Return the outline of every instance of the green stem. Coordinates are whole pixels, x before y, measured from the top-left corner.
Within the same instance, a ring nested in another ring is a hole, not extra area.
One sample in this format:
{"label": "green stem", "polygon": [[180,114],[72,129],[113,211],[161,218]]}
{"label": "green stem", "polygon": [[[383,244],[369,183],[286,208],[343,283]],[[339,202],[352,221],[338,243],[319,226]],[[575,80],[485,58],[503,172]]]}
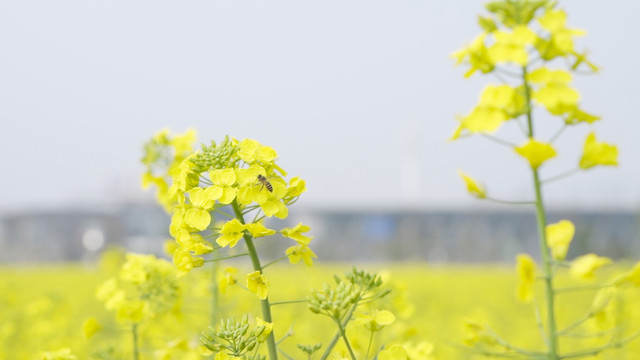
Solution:
{"label": "green stem", "polygon": [[[337,343],[338,339],[339,339],[341,334],[339,330],[334,336],[327,347],[320,360],[326,360]],[[343,326],[346,326],[350,320],[357,307],[358,303],[356,302],[351,308],[349,312],[345,315],[343,322],[342,321]]]}
{"label": "green stem", "polygon": [[212,283],[211,290],[211,296],[212,294],[211,303],[211,312],[210,321],[212,326],[217,323],[217,315],[219,304],[219,291],[217,279],[218,266],[216,262],[213,262],[211,268]]}
{"label": "green stem", "polygon": [[369,342],[367,349],[367,351],[364,359],[367,360],[369,355],[370,350],[373,342],[374,331],[370,331],[370,335]]}
{"label": "green stem", "polygon": [[134,360],[139,360],[139,352],[138,337],[137,328],[138,324],[133,324],[132,327],[133,348],[133,356]]}
{"label": "green stem", "polygon": [[356,360],[355,354],[354,354],[347,337],[346,334],[345,329],[342,325],[339,319],[334,319],[336,323],[337,324],[341,335],[348,350],[352,360]]}
{"label": "green stem", "polygon": [[579,172],[580,170],[579,168],[575,168],[566,172],[553,176],[547,179],[542,180],[542,183],[546,184],[549,183],[568,177],[575,174]]}
{"label": "green stem", "polygon": [[300,300],[293,300],[276,302],[272,302],[271,305],[272,306],[288,304],[301,303],[306,303],[309,301],[306,299],[302,299]]}
{"label": "green stem", "polygon": [[[253,242],[252,237],[248,232],[244,232],[244,238],[254,271],[258,271],[262,274],[262,266],[261,266],[257,251]],[[266,340],[270,360],[277,360],[278,356],[274,333],[273,330]],[[263,319],[265,322],[273,323],[269,300],[268,297],[260,301]],[[239,205],[235,199],[232,204],[232,206],[236,217],[240,223],[245,224],[243,215]]]}
{"label": "green stem", "polygon": [[490,197],[486,197],[482,200],[484,200],[496,203],[510,205],[532,205],[536,203],[533,201],[514,201],[502,200]]}
{"label": "green stem", "polygon": [[[547,245],[546,232],[546,226],[547,222],[542,193],[541,182],[537,168],[532,168],[532,172],[535,194],[535,203],[537,224],[537,228],[539,236],[539,245],[543,264],[545,292],[547,307],[548,335],[548,356],[549,360],[558,360],[558,339],[556,327],[555,310],[555,294],[554,290],[550,251]],[[531,106],[531,92],[527,78],[527,67],[523,65],[523,71],[522,75],[525,92],[526,104],[526,111],[528,130],[528,134],[530,138],[534,138],[534,131]]]}
{"label": "green stem", "polygon": [[247,253],[242,253],[240,254],[232,255],[223,257],[208,259],[210,260],[203,260],[206,262],[215,262],[213,263],[220,261],[233,258],[241,257],[246,256],[251,254]]}
{"label": "green stem", "polygon": [[268,263],[264,265],[263,264],[263,269],[281,261],[287,258],[288,256],[286,255],[284,256],[279,258]]}

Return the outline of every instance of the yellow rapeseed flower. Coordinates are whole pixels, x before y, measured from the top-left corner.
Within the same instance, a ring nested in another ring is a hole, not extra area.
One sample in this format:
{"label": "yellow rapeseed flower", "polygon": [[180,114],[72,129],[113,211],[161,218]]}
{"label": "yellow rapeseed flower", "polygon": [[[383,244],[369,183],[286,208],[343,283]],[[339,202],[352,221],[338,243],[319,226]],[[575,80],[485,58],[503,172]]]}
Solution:
{"label": "yellow rapeseed flower", "polygon": [[216,239],[216,243],[222,247],[227,247],[225,246],[234,247],[239,240],[243,237],[246,226],[239,221],[239,220],[234,218],[224,224],[220,231],[221,236]]}
{"label": "yellow rapeseed flower", "polygon": [[291,228],[283,228],[280,233],[284,236],[294,240],[300,244],[307,245],[313,238],[302,234],[303,233],[310,231],[310,227],[299,222],[295,227]]}
{"label": "yellow rapeseed flower", "polygon": [[291,264],[297,264],[302,259],[306,265],[310,267],[313,265],[313,258],[317,258],[316,254],[306,245],[302,244],[300,244],[287,248],[285,253],[288,257]]}
{"label": "yellow rapeseed flower", "polygon": [[472,195],[476,197],[481,199],[486,198],[486,188],[481,184],[471,177],[459,170],[458,172],[459,176],[461,176],[465,183],[468,192]]}
{"label": "yellow rapeseed flower", "polygon": [[519,280],[517,294],[518,299],[526,303],[530,303],[534,297],[535,271],[535,262],[528,254],[519,254],[517,257],[517,264],[516,266]]}
{"label": "yellow rapeseed flower", "polygon": [[618,150],[616,146],[603,142],[596,141],[595,133],[591,132],[586,138],[582,156],[579,163],[580,168],[587,169],[598,165],[609,166],[618,166]]}
{"label": "yellow rapeseed flower", "polygon": [[219,276],[218,281],[220,292],[225,295],[228,287],[237,283],[236,273],[238,273],[238,269],[231,267],[226,267],[223,271]]}
{"label": "yellow rapeseed flower", "polygon": [[247,275],[247,287],[252,293],[256,294],[259,298],[263,300],[267,298],[268,294],[268,283],[266,277],[258,271],[255,271]]}
{"label": "yellow rapeseed flower", "polygon": [[534,139],[530,138],[527,142],[522,145],[515,148],[515,151],[529,161],[530,165],[533,169],[537,169],[540,166],[546,161],[556,156],[556,152],[554,148],[548,143],[540,142]]}
{"label": "yellow rapeseed flower", "polygon": [[376,332],[389,325],[393,323],[396,319],[394,315],[390,311],[386,310],[379,310],[373,309],[370,313],[362,315],[356,318],[356,324],[364,326],[367,329],[372,332]]}
{"label": "yellow rapeseed flower", "polygon": [[547,245],[551,248],[552,257],[555,259],[561,260],[565,258],[572,240],[575,233],[575,226],[571,221],[565,220],[561,220],[560,222],[552,224],[546,225],[546,235]]}
{"label": "yellow rapeseed flower", "polygon": [[500,30],[493,32],[495,42],[488,50],[488,55],[491,60],[491,63],[495,64],[507,62],[515,63],[523,66],[528,63],[527,45],[532,45],[537,38],[536,34],[530,29],[523,25],[517,25],[509,32]]}
{"label": "yellow rapeseed flower", "polygon": [[88,317],[84,322],[82,328],[85,339],[89,339],[96,333],[102,329],[102,325],[97,321],[95,317]]}
{"label": "yellow rapeseed flower", "polygon": [[408,360],[409,358],[406,351],[402,345],[394,344],[380,351],[377,358],[379,360]]}
{"label": "yellow rapeseed flower", "polygon": [[571,262],[570,270],[570,274],[574,277],[579,279],[588,280],[593,279],[595,270],[603,266],[611,263],[613,261],[609,258],[605,257],[601,257],[595,254],[591,253],[578,257]]}

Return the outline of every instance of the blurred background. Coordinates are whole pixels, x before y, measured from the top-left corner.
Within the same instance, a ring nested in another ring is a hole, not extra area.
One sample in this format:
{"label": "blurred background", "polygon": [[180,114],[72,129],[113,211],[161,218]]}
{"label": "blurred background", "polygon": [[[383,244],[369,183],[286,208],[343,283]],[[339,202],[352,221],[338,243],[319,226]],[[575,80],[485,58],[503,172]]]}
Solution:
{"label": "blurred background", "polygon": [[[169,219],[140,185],[142,144],[162,127],[178,132],[196,128],[200,143],[227,136],[255,139],[278,150],[281,165],[293,176],[300,175],[307,181],[308,191],[290,212],[289,224],[310,224],[319,257],[325,260],[426,260],[432,262],[511,262],[516,252],[538,253],[533,209],[492,205],[470,198],[456,172],[459,168],[485,183],[493,197],[517,200],[532,198],[528,167],[513,152],[479,137],[447,143],[455,127],[455,116],[471,111],[483,86],[496,79],[477,75],[464,80],[465,68],[456,68],[449,55],[479,34],[476,17],[483,9],[481,1],[339,1],[305,2],[289,0],[270,2],[224,1],[26,1],[0,3],[0,165],[0,263],[23,263],[92,260],[108,245],[121,245],[132,251],[161,253]],[[615,258],[639,258],[639,224],[640,122],[636,120],[640,78],[636,70],[639,51],[633,42],[640,2],[624,1],[604,10],[602,1],[568,0],[561,3],[569,12],[568,26],[588,30],[575,47],[588,49],[591,60],[602,67],[599,75],[578,77],[572,83],[581,92],[583,108],[604,118],[593,125],[599,139],[619,145],[619,168],[595,168],[545,187],[551,222],[567,218],[576,223],[577,233],[569,255],[592,251]],[[579,126],[564,133],[558,143],[559,156],[542,167],[543,178],[575,168],[589,127]],[[540,111],[543,134],[551,135],[559,123]]]}

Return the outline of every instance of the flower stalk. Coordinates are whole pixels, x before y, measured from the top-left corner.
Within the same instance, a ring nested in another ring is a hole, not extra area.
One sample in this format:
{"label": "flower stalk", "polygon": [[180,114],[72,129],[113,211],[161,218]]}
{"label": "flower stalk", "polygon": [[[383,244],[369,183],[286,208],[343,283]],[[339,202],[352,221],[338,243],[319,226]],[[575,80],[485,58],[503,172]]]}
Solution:
{"label": "flower stalk", "polygon": [[[245,232],[243,236],[253,268],[256,271],[262,272],[262,268],[259,257],[252,238],[251,234]],[[269,335],[266,341],[270,360],[277,360],[278,356],[278,353],[276,345],[274,332],[272,331]],[[260,300],[261,310],[264,321],[271,323],[272,322],[271,307],[268,297]],[[245,220],[239,205],[235,199],[232,204],[235,216],[241,224],[245,225]]]}

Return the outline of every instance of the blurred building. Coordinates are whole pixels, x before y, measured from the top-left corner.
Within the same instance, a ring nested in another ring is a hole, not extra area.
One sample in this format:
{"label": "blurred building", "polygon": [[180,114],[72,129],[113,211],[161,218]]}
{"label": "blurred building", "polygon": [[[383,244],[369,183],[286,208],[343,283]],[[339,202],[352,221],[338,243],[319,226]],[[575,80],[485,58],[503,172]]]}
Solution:
{"label": "blurred building", "polygon": [[[539,250],[535,213],[514,211],[439,211],[405,212],[343,211],[311,211],[288,221],[293,225],[299,221],[310,225],[315,236],[313,248],[321,259],[342,260],[387,260],[396,261],[425,260],[431,262],[512,262],[516,253],[525,252],[536,255]],[[571,220],[576,226],[576,233],[567,258],[591,252],[617,259],[624,258],[640,258],[640,224],[638,214],[626,211],[587,212],[581,211],[550,211],[547,219],[551,223],[564,219]]]}
{"label": "blurred building", "polygon": [[168,237],[168,217],[159,207],[149,204],[125,204],[117,207],[98,211],[81,209],[55,210],[6,214],[0,218],[0,262],[6,263],[27,262],[50,262],[92,260],[104,249],[111,246],[123,246],[131,251],[161,254],[163,241]]}
{"label": "blurred building", "polygon": [[[310,235],[314,236],[312,247],[322,261],[418,261],[441,262],[512,262],[516,253],[538,254],[538,240],[534,212],[502,211],[440,211],[392,212],[297,209],[287,220],[268,219],[267,225],[277,229],[286,226],[295,226],[299,221],[311,227]],[[95,258],[107,246],[118,245],[135,252],[162,254],[164,240],[168,238],[169,217],[158,206],[151,204],[125,204],[100,212],[73,210],[9,214],[0,219],[0,262],[44,262],[90,260]],[[615,212],[552,211],[548,215],[549,223],[568,218],[576,224],[576,233],[568,257],[591,252],[614,258],[640,258],[640,225],[637,213],[621,211]],[[256,242],[263,256],[277,259],[288,246],[293,245],[291,239],[282,241]]]}

